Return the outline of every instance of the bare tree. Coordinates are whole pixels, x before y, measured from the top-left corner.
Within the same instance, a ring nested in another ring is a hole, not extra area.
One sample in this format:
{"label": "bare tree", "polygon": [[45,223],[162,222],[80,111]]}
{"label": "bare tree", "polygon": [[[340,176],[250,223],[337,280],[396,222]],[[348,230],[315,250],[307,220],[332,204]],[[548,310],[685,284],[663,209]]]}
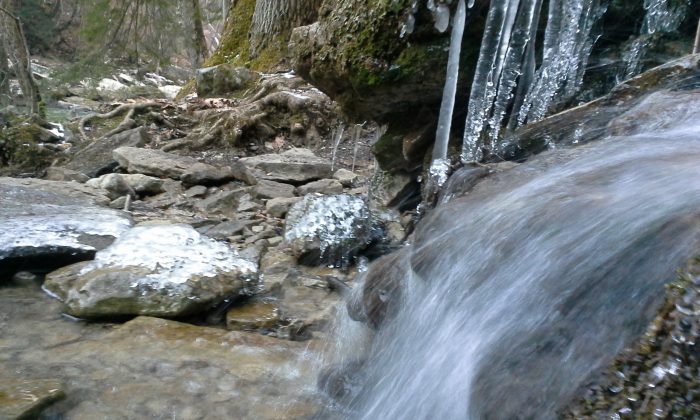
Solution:
{"label": "bare tree", "polygon": [[285,43],[288,40],[291,29],[295,27],[311,23],[317,19],[318,13],[322,0],[257,0],[252,20],[250,32],[250,43],[251,53],[254,57],[260,49],[264,48],[268,42],[277,36],[283,36]]}
{"label": "bare tree", "polygon": [[31,114],[41,114],[40,104],[41,98],[39,90],[32,74],[30,57],[20,18],[13,14],[10,10],[9,0],[0,0],[0,11],[2,15],[2,26],[4,50],[6,54],[14,64],[14,69],[18,77],[23,94],[28,107]]}

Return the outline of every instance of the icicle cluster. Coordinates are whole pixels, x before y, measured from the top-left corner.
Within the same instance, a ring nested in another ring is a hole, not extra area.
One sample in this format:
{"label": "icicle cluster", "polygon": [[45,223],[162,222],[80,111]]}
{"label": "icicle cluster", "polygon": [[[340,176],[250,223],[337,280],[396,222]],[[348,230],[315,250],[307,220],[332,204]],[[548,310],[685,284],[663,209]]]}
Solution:
{"label": "icicle cluster", "polygon": [[561,101],[569,100],[577,91],[581,83],[590,52],[597,37],[592,32],[594,25],[606,10],[599,0],[563,0],[550,2],[544,41],[543,59],[540,68],[535,71],[535,38],[542,4],[541,0],[492,0],[487,18],[480,54],[472,87],[464,136],[462,161],[469,162],[482,160],[482,148],[498,153],[498,142],[509,108],[511,117],[506,126],[510,129],[542,118],[555,97]]}
{"label": "icicle cluster", "polygon": [[646,13],[642,29],[640,36],[630,43],[630,44],[623,53],[622,60],[626,65],[624,70],[618,78],[624,80],[633,77],[641,71],[641,62],[647,49],[651,41],[651,35],[658,33],[667,33],[676,31],[682,22],[686,12],[688,3],[687,0],[672,4],[672,0],[644,0],[644,7]]}

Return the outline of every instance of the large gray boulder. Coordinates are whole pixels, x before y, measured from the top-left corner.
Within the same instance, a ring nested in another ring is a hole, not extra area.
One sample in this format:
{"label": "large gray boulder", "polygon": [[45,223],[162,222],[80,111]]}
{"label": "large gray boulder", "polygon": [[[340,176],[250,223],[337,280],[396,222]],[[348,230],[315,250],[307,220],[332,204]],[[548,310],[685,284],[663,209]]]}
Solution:
{"label": "large gray boulder", "polygon": [[[62,188],[67,189],[66,184],[84,189],[89,189],[81,184],[34,180],[27,180],[25,187],[16,183],[6,182],[7,178],[0,178],[0,260],[0,270],[13,272],[23,270],[39,271],[48,270],[71,263],[92,258],[97,250],[105,248],[131,226],[131,218],[125,213],[93,205],[90,194],[81,195],[72,189],[72,195],[60,194]],[[54,192],[33,187],[32,183],[39,184],[45,187],[53,187]]]}
{"label": "large gray boulder", "polygon": [[347,195],[321,196],[306,195],[303,200],[293,205],[287,213],[284,239],[300,262],[305,264],[314,265],[321,263],[338,264],[348,264],[349,258],[368,245],[371,239],[371,225],[369,208],[362,198]]}
{"label": "large gray boulder", "polygon": [[164,177],[178,179],[193,166],[199,163],[196,159],[190,157],[177,155],[157,150],[132,147],[121,147],[113,151],[113,157],[121,166],[131,173],[139,173],[159,177]]}
{"label": "large gray boulder", "polygon": [[118,165],[112,155],[112,151],[120,147],[142,147],[150,141],[147,131],[145,127],[140,127],[119,133],[109,137],[99,139],[91,143],[77,152],[65,166],[66,168],[80,172],[92,178],[112,171]]}
{"label": "large gray boulder", "polygon": [[315,155],[309,149],[292,149],[280,154],[269,154],[240,159],[247,166],[253,169],[261,172],[259,178],[275,181],[299,184],[320,179],[328,178],[332,177],[331,163],[326,159],[321,158]]}
{"label": "large gray boulder", "polygon": [[254,72],[244,67],[238,67],[228,64],[221,64],[221,65],[199,69],[196,75],[196,89],[198,96],[204,97],[209,96],[220,96],[244,89],[249,87],[260,78],[260,74]]}
{"label": "large gray boulder", "polygon": [[241,258],[226,245],[201,235],[189,225],[154,225],[135,227],[124,234],[110,247],[97,253],[94,261],[75,264],[48,274],[44,288],[65,303],[67,313],[79,317],[98,317],[128,315],[180,316],[198,312],[220,302],[224,299],[242,292],[247,282],[256,279],[257,268],[254,264]]}

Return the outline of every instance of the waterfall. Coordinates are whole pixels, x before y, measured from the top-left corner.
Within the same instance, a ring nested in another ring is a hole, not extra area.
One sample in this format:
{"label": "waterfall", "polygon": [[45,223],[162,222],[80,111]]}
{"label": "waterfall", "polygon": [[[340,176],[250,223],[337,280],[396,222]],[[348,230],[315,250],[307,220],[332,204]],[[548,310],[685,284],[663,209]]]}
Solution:
{"label": "waterfall", "polygon": [[[397,314],[378,329],[365,365],[366,380],[350,403],[354,419],[555,418],[597,369],[604,367],[626,345],[645,329],[663,295],[664,286],[696,247],[699,234],[700,194],[700,123],[693,119],[676,125],[676,129],[612,138],[576,148],[552,151],[514,169],[481,181],[468,195],[455,198],[433,211],[418,227],[411,245],[403,248],[401,257],[381,271],[375,263],[367,273],[367,280],[388,278],[402,272],[403,296]],[[391,296],[383,293],[374,302],[386,301]]]}

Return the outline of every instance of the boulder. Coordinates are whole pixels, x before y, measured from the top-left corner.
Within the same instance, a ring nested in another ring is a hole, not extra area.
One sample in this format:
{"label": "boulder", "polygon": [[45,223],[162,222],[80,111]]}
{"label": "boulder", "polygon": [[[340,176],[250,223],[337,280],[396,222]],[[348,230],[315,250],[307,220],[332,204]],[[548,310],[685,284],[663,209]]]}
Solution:
{"label": "boulder", "polygon": [[303,196],[309,194],[315,194],[315,193],[327,195],[332,195],[341,194],[343,191],[343,185],[338,181],[334,179],[321,179],[323,180],[314,181],[303,185],[297,188],[296,191],[299,195]]}
{"label": "boulder", "polygon": [[104,190],[110,199],[113,200],[126,195],[133,197],[136,195],[134,191],[128,183],[124,179],[121,174],[112,173],[104,175],[98,178],[94,178],[85,183],[86,185],[94,188],[98,188]]}
{"label": "boulder", "polygon": [[272,217],[283,218],[287,213],[290,207],[303,199],[300,197],[291,197],[287,198],[279,197],[270,199],[266,203],[266,211],[268,215]]}
{"label": "boulder", "polygon": [[155,195],[165,191],[164,187],[165,181],[162,179],[141,174],[122,174],[121,177],[135,193],[144,196]]}
{"label": "boulder", "polygon": [[[434,29],[435,21],[425,2],[416,3],[410,0],[385,1],[368,8],[361,0],[341,0],[321,12],[317,23],[293,29],[290,45],[295,72],[323,91],[340,104],[344,112],[360,120],[368,118],[383,123],[395,121],[410,125],[419,109],[426,108],[439,109],[446,73],[435,69],[446,69],[449,43],[449,31]],[[460,65],[462,69],[472,69],[477,59],[483,26],[483,18],[488,2],[478,2],[471,12],[476,18],[466,28]],[[458,92],[463,92],[457,103],[462,103],[469,91],[469,70],[460,75]]]}
{"label": "boulder", "polygon": [[214,214],[216,213],[221,214],[234,216],[238,207],[240,201],[248,192],[248,188],[240,188],[232,190],[226,190],[217,192],[201,200],[196,201],[194,206],[204,212]]}
{"label": "boulder", "polygon": [[135,227],[124,234],[110,247],[97,253],[94,261],[75,264],[50,273],[45,281],[44,288],[62,300],[66,306],[66,312],[76,317],[96,317],[132,315],[179,316],[196,313],[241,292],[248,281],[255,280],[257,269],[251,262],[242,259],[226,245],[202,236],[189,225],[153,225]]}
{"label": "boulder", "polygon": [[369,209],[364,200],[358,197],[345,195],[327,196],[316,196],[308,195],[301,201],[293,205],[287,214],[284,238],[295,256],[304,264],[315,265],[320,263],[339,264],[349,264],[349,258],[368,245],[371,239],[371,226]]}
{"label": "boulder", "polygon": [[[0,259],[0,271],[14,272],[24,270],[44,271],[75,262],[92,258],[97,250],[104,249],[132,225],[128,215],[122,212],[95,206],[88,196],[70,195],[59,194],[61,182],[51,181],[41,181],[48,184],[55,184],[55,192],[45,191],[29,186],[8,185],[0,177]],[[81,184],[67,183],[86,188]]]}
{"label": "boulder", "polygon": [[52,181],[74,181],[79,183],[83,183],[87,182],[91,178],[81,172],[61,167],[50,167],[46,169],[46,173],[44,179]]}
{"label": "boulder", "polygon": [[181,180],[184,186],[188,187],[196,185],[202,185],[207,186],[220,185],[232,180],[237,179],[234,171],[230,168],[218,168],[208,164],[202,163],[196,163],[185,171],[181,176]]}
{"label": "boulder", "polygon": [[309,149],[292,149],[279,154],[269,154],[240,159],[240,161],[249,167],[262,172],[260,177],[268,180],[286,182],[297,184],[332,177],[331,163],[327,160],[316,156]]}
{"label": "boulder", "polygon": [[65,166],[68,169],[78,171],[92,178],[100,176],[111,171],[118,165],[112,155],[113,150],[122,147],[142,147],[151,141],[145,127],[140,127],[119,133],[109,137],[99,139],[80,149]]}
{"label": "boulder", "polygon": [[234,220],[230,221],[226,221],[212,226],[207,226],[207,227],[198,229],[199,232],[209,237],[222,240],[240,233],[247,227],[257,222],[254,221],[245,220]]}
{"label": "boulder", "polygon": [[359,177],[357,174],[349,170],[341,168],[334,172],[333,178],[341,183],[343,187],[349,188],[354,186],[357,181]]}
{"label": "boulder", "polygon": [[261,180],[252,189],[252,193],[255,198],[262,199],[285,198],[290,198],[295,196],[295,189],[292,185],[284,183],[265,180]]}
{"label": "boulder", "polygon": [[178,179],[190,169],[199,162],[195,159],[190,157],[176,155],[158,150],[147,149],[132,147],[121,147],[113,151],[113,157],[121,166],[131,173],[139,173],[152,176],[173,178]]}
{"label": "boulder", "polygon": [[0,381],[0,419],[15,420],[39,418],[40,413],[48,406],[55,402],[64,398],[65,396],[64,388],[60,381],[53,379],[18,380],[14,379],[2,378]]}
{"label": "boulder", "polygon": [[204,68],[197,70],[195,82],[196,86],[197,95],[201,97],[222,96],[250,87],[260,78],[260,74],[254,72],[244,67],[238,67],[228,64],[222,64],[216,66]]}

